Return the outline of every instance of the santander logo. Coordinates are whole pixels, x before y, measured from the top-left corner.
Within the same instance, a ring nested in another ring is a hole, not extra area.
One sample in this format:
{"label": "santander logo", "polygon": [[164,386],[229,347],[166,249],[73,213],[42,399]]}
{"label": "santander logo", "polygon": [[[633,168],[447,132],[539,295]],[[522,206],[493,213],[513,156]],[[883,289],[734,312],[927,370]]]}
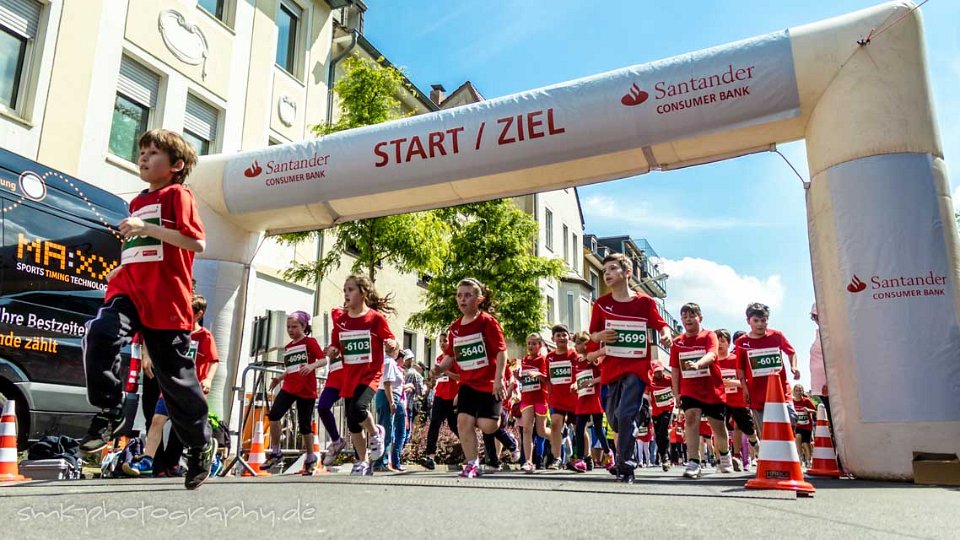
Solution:
{"label": "santander logo", "polygon": [[621,98],[621,103],[626,106],[636,106],[642,104],[648,99],[649,95],[646,91],[641,90],[639,86],[635,83],[634,83],[628,93]]}
{"label": "santander logo", "polygon": [[254,178],[258,176],[262,173],[262,169],[256,160],[251,164],[251,166],[244,170],[244,175],[249,178]]}
{"label": "santander logo", "polygon": [[865,290],[867,286],[855,273],[851,281],[847,286],[847,290],[852,293],[859,293]]}

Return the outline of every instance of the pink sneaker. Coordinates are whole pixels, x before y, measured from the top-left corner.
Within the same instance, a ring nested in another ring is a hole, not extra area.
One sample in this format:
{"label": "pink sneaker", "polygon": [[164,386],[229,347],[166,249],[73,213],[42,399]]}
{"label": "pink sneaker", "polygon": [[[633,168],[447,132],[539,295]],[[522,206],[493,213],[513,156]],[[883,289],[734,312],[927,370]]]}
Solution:
{"label": "pink sneaker", "polygon": [[476,478],[479,474],[478,467],[471,463],[469,463],[464,466],[463,470],[459,473],[459,477],[464,478]]}
{"label": "pink sneaker", "polygon": [[572,463],[572,469],[576,472],[583,473],[587,472],[587,467],[585,461],[581,459],[579,459]]}
{"label": "pink sneaker", "polygon": [[616,461],[614,455],[612,451],[608,451],[606,455],[606,470],[610,470],[616,467]]}

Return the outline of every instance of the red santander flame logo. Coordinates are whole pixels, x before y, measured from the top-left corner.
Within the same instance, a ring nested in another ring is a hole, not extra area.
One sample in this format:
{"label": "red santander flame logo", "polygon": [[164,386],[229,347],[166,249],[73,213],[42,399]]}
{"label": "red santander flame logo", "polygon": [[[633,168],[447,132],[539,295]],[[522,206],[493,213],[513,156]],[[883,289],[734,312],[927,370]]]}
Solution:
{"label": "red santander flame logo", "polygon": [[244,171],[244,175],[249,178],[254,178],[260,175],[262,171],[262,169],[256,160]]}
{"label": "red santander flame logo", "polygon": [[636,106],[642,104],[648,99],[649,95],[646,91],[641,90],[635,82],[631,87],[630,91],[621,98],[621,103],[626,106]]}
{"label": "red santander flame logo", "polygon": [[847,286],[847,290],[852,293],[857,293],[861,292],[866,289],[867,286],[855,273],[851,281]]}

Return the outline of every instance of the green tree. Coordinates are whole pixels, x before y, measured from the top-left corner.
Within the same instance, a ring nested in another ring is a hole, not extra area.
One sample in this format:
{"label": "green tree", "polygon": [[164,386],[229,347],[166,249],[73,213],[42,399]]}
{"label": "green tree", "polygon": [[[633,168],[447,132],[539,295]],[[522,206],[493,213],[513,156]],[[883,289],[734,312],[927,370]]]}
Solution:
{"label": "green tree", "polygon": [[560,278],[566,265],[558,259],[539,257],[532,252],[531,246],[535,245],[538,228],[534,219],[506,199],[465,205],[443,214],[452,226],[449,258],[442,271],[430,280],[424,295],[426,308],[412,316],[408,324],[433,332],[441,331],[461,315],[455,300],[457,283],[465,277],[477,278],[491,289],[497,316],[507,337],[521,343],[530,332],[539,331],[545,321],[545,311],[538,281],[542,278]]}
{"label": "green tree", "polygon": [[[378,269],[384,264],[390,264],[404,272],[438,272],[446,257],[448,226],[438,213],[430,211],[376,218],[343,224],[335,227],[333,244],[322,258],[306,263],[295,263],[284,271],[284,278],[300,282],[317,283],[329,271],[339,266],[345,254],[357,256],[350,271],[365,274],[375,282]],[[407,116],[401,112],[398,95],[409,87],[401,71],[387,64],[382,57],[375,62],[355,54],[343,62],[345,75],[335,83],[334,91],[339,100],[341,114],[337,123],[314,126],[313,131],[320,136],[349,129],[385,122]],[[321,231],[279,235],[281,243],[296,244],[321,235]]]}

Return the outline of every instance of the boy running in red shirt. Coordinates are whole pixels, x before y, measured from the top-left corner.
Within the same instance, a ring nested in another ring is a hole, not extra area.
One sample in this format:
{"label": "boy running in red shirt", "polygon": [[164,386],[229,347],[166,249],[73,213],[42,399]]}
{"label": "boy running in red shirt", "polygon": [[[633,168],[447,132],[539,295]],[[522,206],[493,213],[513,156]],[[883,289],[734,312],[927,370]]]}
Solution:
{"label": "boy running in red shirt", "polygon": [[[556,348],[547,355],[550,387],[549,388],[549,400],[551,416],[551,428],[550,435],[551,449],[554,455],[553,463],[558,466],[560,459],[559,450],[562,446],[563,432],[564,425],[576,423],[578,398],[576,393],[572,389],[574,364],[579,356],[570,342],[571,337],[568,329],[565,325],[559,324],[550,329]],[[571,467],[570,462],[573,460],[568,460],[567,467]]]}
{"label": "boy running in red shirt", "polygon": [[[790,369],[796,381],[800,379],[800,372],[797,367],[795,350],[784,335],[780,331],[768,328],[769,307],[759,303],[753,303],[746,308],[746,318],[751,331],[735,341],[737,356],[739,380],[748,382],[743,392],[745,399],[754,413],[756,424],[762,428],[768,381],[769,377],[777,377],[783,386],[785,396],[791,394],[783,364],[783,352],[788,356]],[[792,401],[788,400],[788,410],[792,424],[797,423]]]}
{"label": "boy running in red shirt", "polygon": [[609,387],[606,408],[607,418],[617,435],[616,448],[617,454],[616,467],[610,470],[622,482],[633,483],[636,464],[636,449],[634,433],[646,385],[650,384],[650,330],[658,331],[661,344],[667,348],[671,341],[670,331],[652,298],[631,292],[628,283],[632,274],[631,265],[623,254],[611,254],[604,258],[603,280],[612,292],[598,298],[593,306],[590,326],[591,338],[590,350],[598,349],[601,343],[606,345],[606,354],[600,366],[601,383]]}
{"label": "boy running in red shirt", "polygon": [[[758,441],[753,419],[744,397],[743,384],[737,375],[737,361],[736,354],[729,354],[730,334],[726,329],[719,329],[715,331],[718,339],[718,356],[717,363],[720,368],[723,380],[726,402],[725,417],[728,423],[733,420],[735,427],[733,439],[735,448],[740,448],[740,442],[744,433],[748,436],[751,447],[751,453],[756,453]],[[734,471],[739,471],[738,460],[733,460]],[[743,463],[750,464],[746,456]]]}
{"label": "boy running in red shirt", "polygon": [[485,434],[494,434],[500,427],[502,401],[504,397],[504,374],[506,363],[506,343],[499,323],[489,312],[492,303],[491,292],[476,279],[468,278],[459,282],[457,290],[457,304],[463,315],[452,324],[448,332],[448,353],[440,364],[434,368],[434,376],[450,370],[455,361],[461,376],[458,398],[458,428],[466,463],[460,477],[473,478],[479,475],[479,446],[476,434],[477,427]]}
{"label": "boy running in red shirt", "polygon": [[193,195],[183,184],[197,160],[196,152],[179,134],[160,129],[147,132],[138,141],[140,152],[138,161],[140,176],[150,186],[130,202],[130,216],[118,225],[124,239],[120,268],[110,274],[104,304],[94,319],[88,322],[82,344],[88,400],[91,405],[103,409],[94,418],[87,433],[80,442],[81,453],[99,452],[125,426],[121,408],[123,378],[119,373],[122,361],[120,350],[137,332],[142,335],[144,344],[153,359],[156,376],[176,432],[187,449],[186,489],[195,489],[207,478],[213,456],[207,404],[190,352],[190,334],[194,324],[191,302],[193,294],[192,273],[194,256],[205,249],[204,229]]}
{"label": "boy running in red shirt", "polygon": [[686,417],[686,441],[689,460],[683,473],[685,477],[695,479],[701,476],[700,428],[701,416],[706,416],[713,435],[717,434],[717,446],[720,453],[718,470],[722,473],[733,472],[728,443],[728,437],[724,421],[724,387],[720,369],[716,363],[718,345],[716,333],[701,328],[702,315],[699,305],[687,302],[681,309],[681,321],[686,332],[674,340],[670,353],[670,363],[673,373],[673,392],[680,396],[680,406]]}
{"label": "boy running in red shirt", "polygon": [[672,386],[672,375],[665,372],[662,363],[656,359],[652,364],[652,375],[651,384],[647,394],[651,407],[651,414],[654,425],[654,433],[662,471],[670,471],[670,433],[672,413],[675,407],[675,399]]}

